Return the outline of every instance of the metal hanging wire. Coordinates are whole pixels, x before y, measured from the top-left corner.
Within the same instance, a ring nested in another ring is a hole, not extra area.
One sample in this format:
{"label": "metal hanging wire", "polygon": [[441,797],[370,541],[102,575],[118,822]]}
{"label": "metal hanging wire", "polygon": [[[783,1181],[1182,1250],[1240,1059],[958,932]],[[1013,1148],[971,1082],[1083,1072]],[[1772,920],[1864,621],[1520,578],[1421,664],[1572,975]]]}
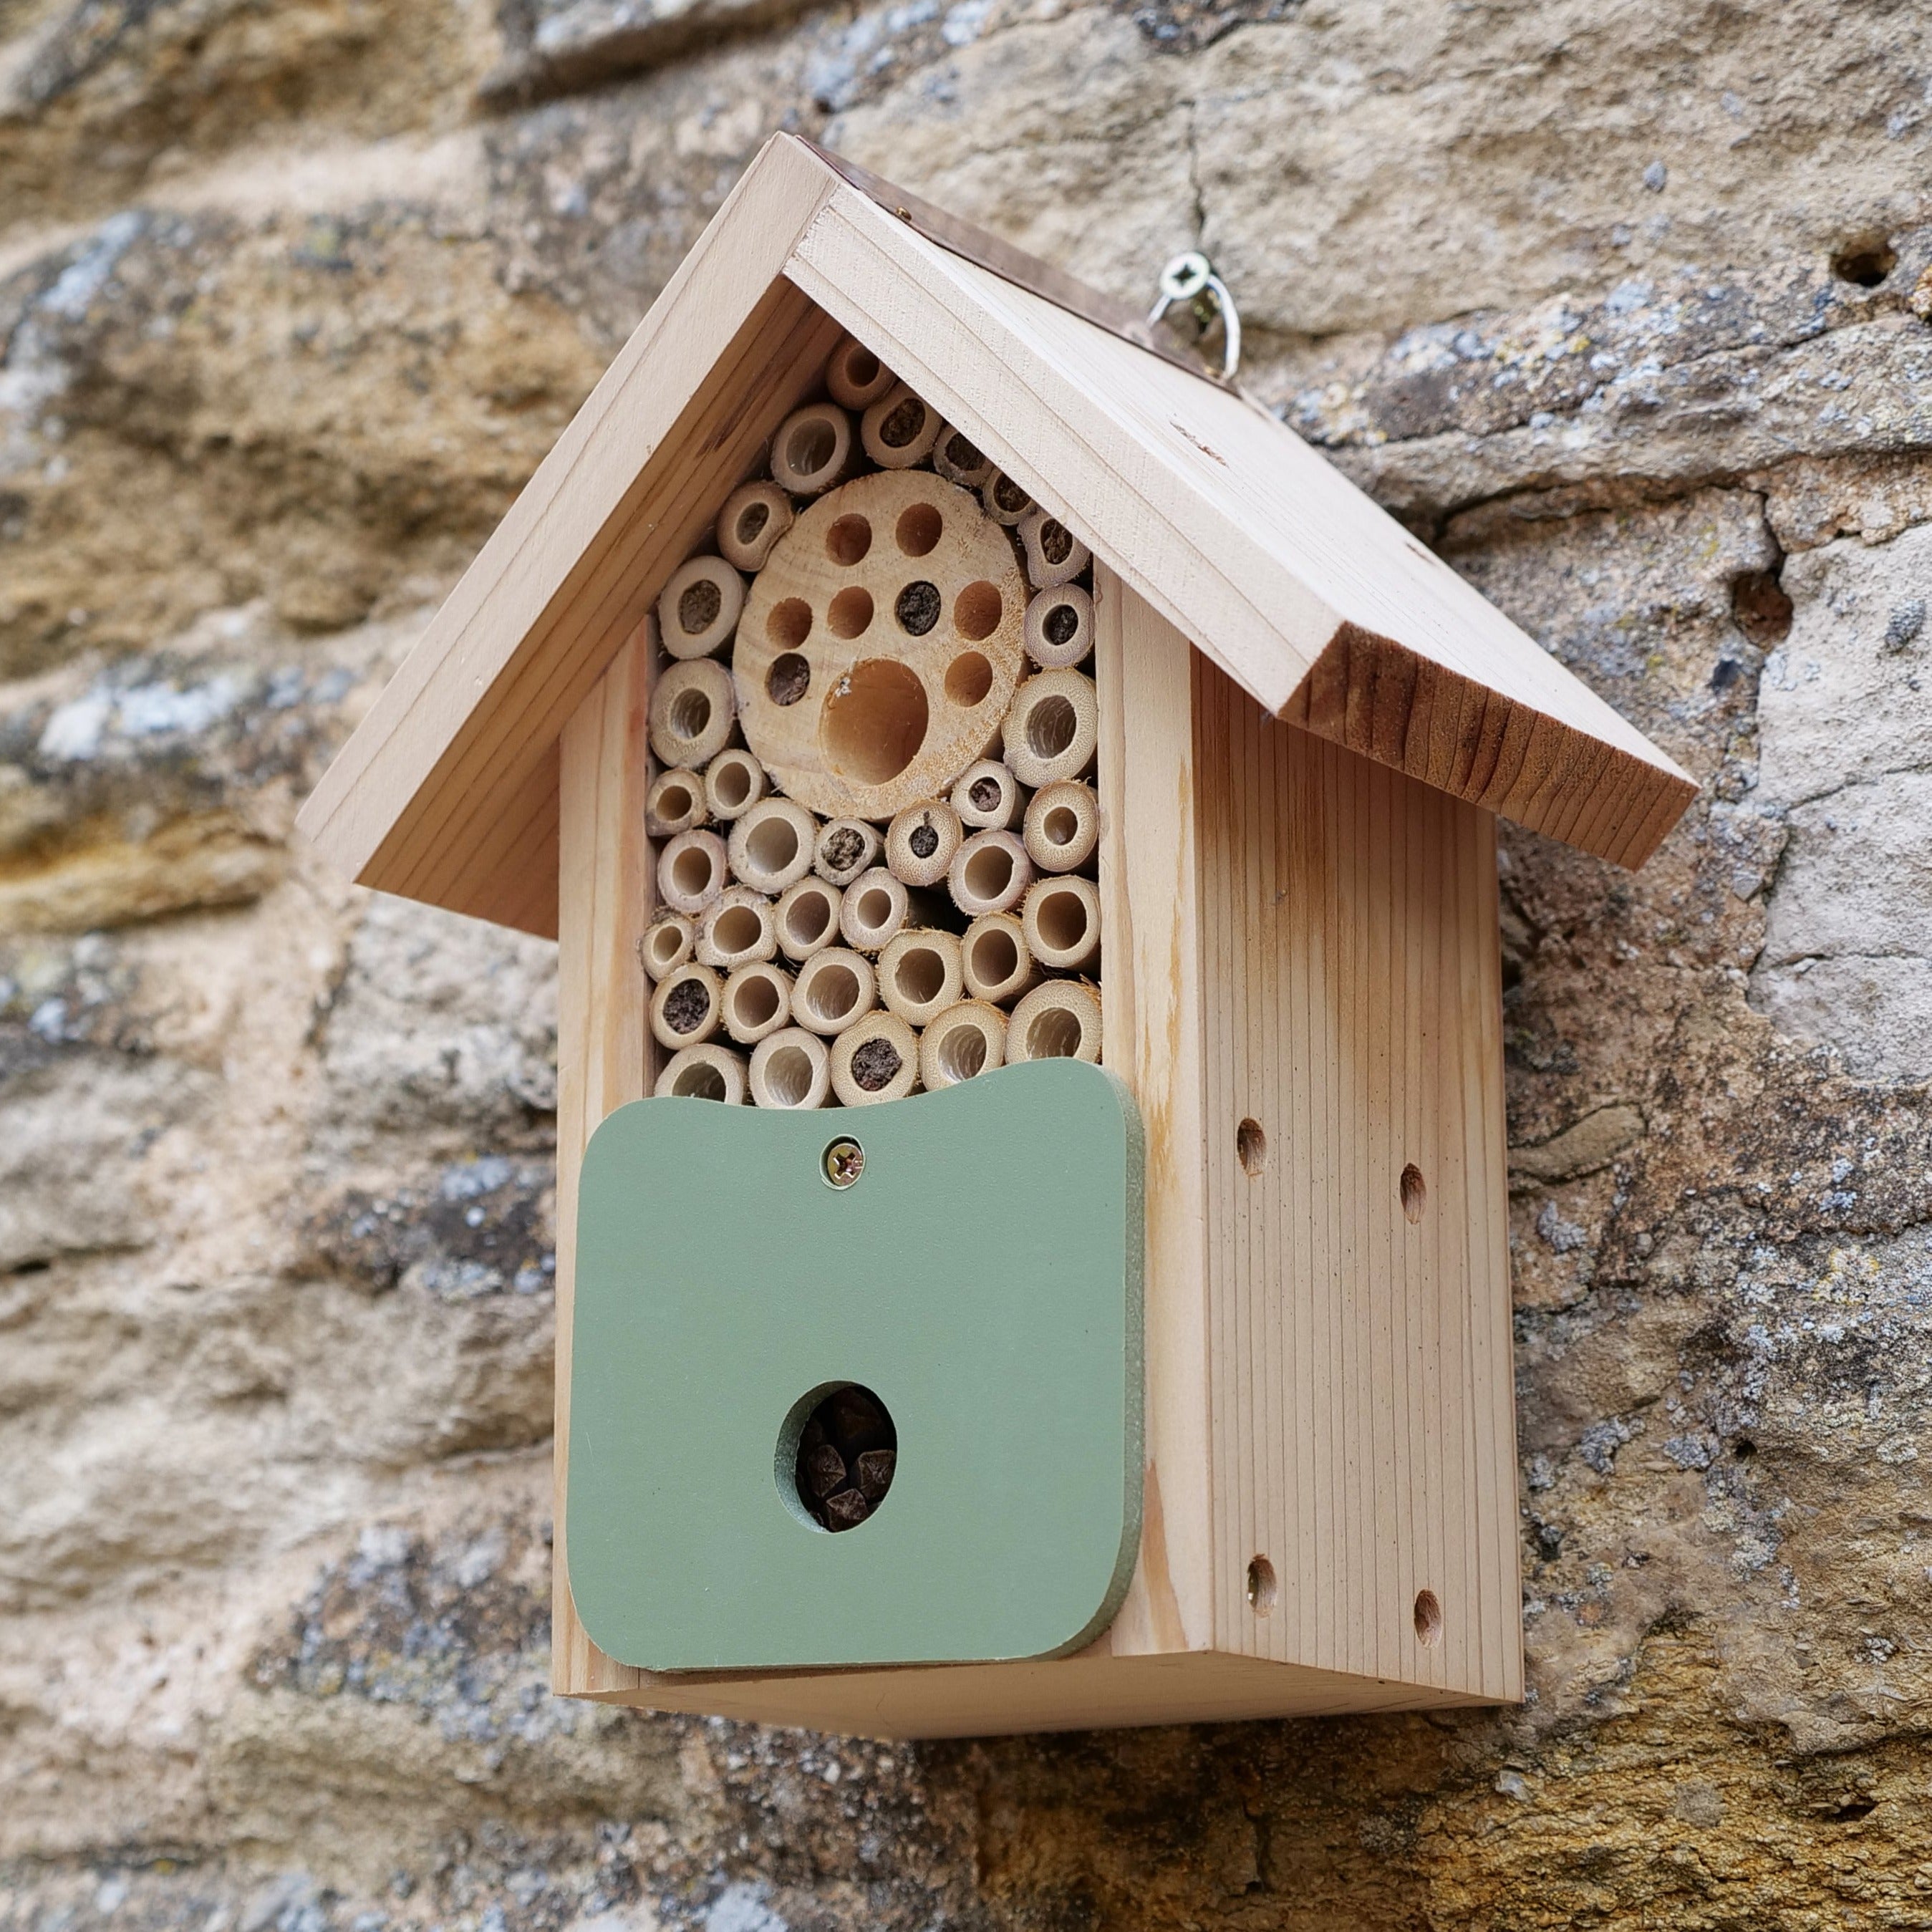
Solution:
{"label": "metal hanging wire", "polygon": [[1159,280],[1160,294],[1148,316],[1149,325],[1158,324],[1177,303],[1186,303],[1195,320],[1200,337],[1204,339],[1218,318],[1223,333],[1222,381],[1232,382],[1238,368],[1241,351],[1241,328],[1238,314],[1231,292],[1204,254],[1192,250],[1174,256],[1164,267]]}

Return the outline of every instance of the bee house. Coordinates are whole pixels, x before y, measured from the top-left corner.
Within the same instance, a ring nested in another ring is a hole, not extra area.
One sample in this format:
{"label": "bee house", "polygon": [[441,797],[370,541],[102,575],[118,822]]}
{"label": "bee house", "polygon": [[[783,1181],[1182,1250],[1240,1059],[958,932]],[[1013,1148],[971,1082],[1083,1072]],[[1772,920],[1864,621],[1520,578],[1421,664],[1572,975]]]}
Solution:
{"label": "bee house", "polygon": [[326,776],[301,820],[322,851],[364,884],[557,939],[560,952],[555,1688],[566,1695],[887,1737],[1508,1702],[1522,1690],[1495,820],[1499,813],[1628,867],[1650,855],[1694,790],[1670,761],[1268,413],[1096,293],[793,137],[776,136],[752,165]]}

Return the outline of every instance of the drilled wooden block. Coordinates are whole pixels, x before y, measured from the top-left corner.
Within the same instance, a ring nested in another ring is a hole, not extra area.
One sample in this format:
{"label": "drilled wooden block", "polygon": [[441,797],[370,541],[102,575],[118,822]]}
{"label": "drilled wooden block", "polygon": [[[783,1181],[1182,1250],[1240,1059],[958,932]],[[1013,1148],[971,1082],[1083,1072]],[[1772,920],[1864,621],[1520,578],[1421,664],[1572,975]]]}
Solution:
{"label": "drilled wooden block", "polygon": [[866,476],[833,490],[807,509],[777,545],[751,589],[739,628],[733,663],[745,739],[784,793],[824,815],[884,820],[916,800],[940,796],[993,742],[1021,673],[1027,587],[1008,534],[986,515],[976,496],[928,472],[896,471]]}

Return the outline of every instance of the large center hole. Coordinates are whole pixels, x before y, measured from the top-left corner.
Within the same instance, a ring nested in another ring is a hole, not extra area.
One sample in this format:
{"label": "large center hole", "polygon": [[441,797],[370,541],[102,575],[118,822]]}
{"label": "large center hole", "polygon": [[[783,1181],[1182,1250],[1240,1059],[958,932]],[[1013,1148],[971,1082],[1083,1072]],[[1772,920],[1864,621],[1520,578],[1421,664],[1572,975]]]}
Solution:
{"label": "large center hole", "polygon": [[[873,1391],[860,1384],[848,1384],[836,1387],[817,1400],[798,1432],[792,1478],[797,1505],[820,1527],[836,1533],[856,1527],[879,1508],[892,1485],[896,1466],[896,1429],[886,1406]],[[782,1449],[796,1426],[796,1409],[780,1434]]]}
{"label": "large center hole", "polygon": [[860,784],[880,784],[895,778],[913,762],[924,743],[928,723],[928,706],[924,686],[910,667],[889,658],[860,662],[836,686],[826,702],[821,718],[821,738],[828,761],[842,777]]}

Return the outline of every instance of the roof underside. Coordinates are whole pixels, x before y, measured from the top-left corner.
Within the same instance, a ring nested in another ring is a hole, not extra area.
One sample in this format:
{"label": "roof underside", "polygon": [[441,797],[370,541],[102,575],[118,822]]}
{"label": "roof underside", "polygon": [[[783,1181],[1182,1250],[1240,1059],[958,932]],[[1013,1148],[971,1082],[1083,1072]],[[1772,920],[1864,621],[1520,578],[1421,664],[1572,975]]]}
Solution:
{"label": "roof underside", "polygon": [[788,413],[813,393],[830,350],[848,329],[1088,542],[1096,554],[1268,710],[1432,784],[1627,866],[1642,863],[1694,795],[1690,782],[1636,731],[1286,428],[1238,394],[1138,345],[1104,300],[1043,268],[1022,286],[1023,260],[1000,248],[949,248],[919,231],[922,208],[880,188],[892,212],[802,142],[781,136],[766,146],[472,566],[303,809],[302,827],[363,884],[545,934],[556,929],[557,739],[572,714]]}

